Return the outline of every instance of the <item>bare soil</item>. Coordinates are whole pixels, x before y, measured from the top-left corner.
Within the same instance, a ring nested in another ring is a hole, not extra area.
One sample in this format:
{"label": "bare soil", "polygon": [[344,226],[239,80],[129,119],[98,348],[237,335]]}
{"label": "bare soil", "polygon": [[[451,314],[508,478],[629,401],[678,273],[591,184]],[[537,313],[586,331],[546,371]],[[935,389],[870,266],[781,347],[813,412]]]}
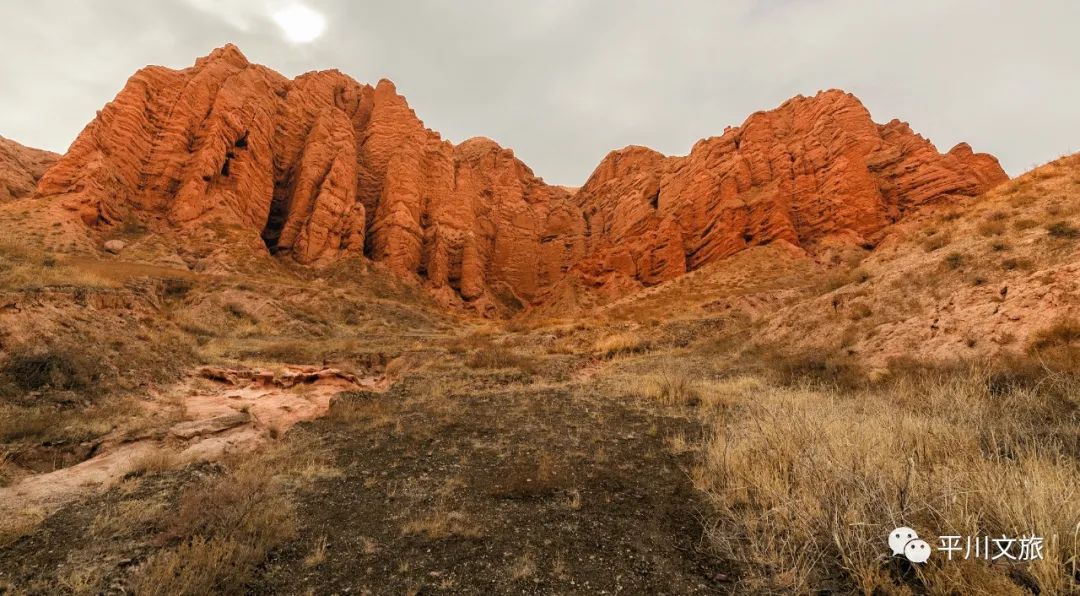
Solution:
{"label": "bare soil", "polygon": [[[431,388],[440,378],[406,377],[385,392],[353,391],[340,394],[328,417],[300,424],[289,433],[315,437],[337,473],[300,484],[292,498],[297,507],[298,533],[269,556],[246,589],[248,593],[477,594],[508,593],[730,593],[727,568],[711,554],[702,530],[708,507],[687,477],[693,456],[670,451],[665,442],[673,435],[696,437],[702,432],[693,409],[647,405],[609,396],[590,384],[533,382],[539,379],[517,370],[461,371],[462,376],[442,379],[461,391],[433,396]],[[184,488],[220,471],[217,464],[205,463],[124,480],[108,490],[62,506],[30,534],[0,549],[0,585],[30,593],[77,592],[80,568],[98,574],[87,582],[113,594],[127,591],[132,572],[161,546],[162,527],[177,508]],[[101,530],[101,514],[134,502],[162,509],[113,532]]]}
{"label": "bare soil", "polygon": [[[310,425],[327,436],[343,475],[315,483],[300,498],[301,537],[282,550],[268,567],[256,591],[284,593],[538,593],[712,593],[724,590],[722,566],[707,553],[700,519],[706,508],[687,478],[688,459],[668,453],[663,439],[674,432],[699,433],[692,419],[677,412],[652,412],[590,393],[588,386],[526,388],[455,395],[448,403],[402,399],[406,386],[384,395],[366,394],[369,407],[396,422],[361,432],[326,419]],[[304,564],[313,544],[326,539],[327,559],[315,568]]]}

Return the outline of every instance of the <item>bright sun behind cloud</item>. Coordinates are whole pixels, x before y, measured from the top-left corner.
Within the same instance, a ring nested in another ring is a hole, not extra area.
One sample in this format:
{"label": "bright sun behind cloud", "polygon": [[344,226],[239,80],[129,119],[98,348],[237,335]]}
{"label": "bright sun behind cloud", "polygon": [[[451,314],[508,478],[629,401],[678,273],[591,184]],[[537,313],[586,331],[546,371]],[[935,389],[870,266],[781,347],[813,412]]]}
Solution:
{"label": "bright sun behind cloud", "polygon": [[282,30],[288,41],[299,44],[310,43],[322,35],[326,28],[326,20],[323,14],[301,3],[291,3],[273,11],[271,15],[272,19]]}

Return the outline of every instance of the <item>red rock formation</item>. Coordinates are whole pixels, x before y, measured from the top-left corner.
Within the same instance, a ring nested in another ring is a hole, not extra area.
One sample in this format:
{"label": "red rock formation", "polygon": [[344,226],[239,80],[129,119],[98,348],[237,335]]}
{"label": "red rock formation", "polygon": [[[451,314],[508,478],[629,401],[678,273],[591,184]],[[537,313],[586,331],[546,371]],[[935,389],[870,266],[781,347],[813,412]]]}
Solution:
{"label": "red rock formation", "polygon": [[0,202],[31,195],[38,181],[47,169],[55,163],[59,156],[51,152],[27,147],[0,136]]}
{"label": "red rock formation", "polygon": [[38,194],[68,208],[93,229],[135,217],[157,232],[185,239],[241,238],[300,263],[319,267],[351,256],[367,256],[401,275],[422,278],[441,301],[488,311],[540,301],[571,270],[590,284],[626,289],[659,283],[750,246],[780,240],[809,249],[830,236],[862,244],[913,206],[955,195],[974,195],[1006,177],[993,158],[960,145],[944,156],[899,121],[877,126],[857,99],[837,90],[793,99],[774,111],[753,114],[743,126],[697,143],[688,157],[670,158],[637,146],[609,154],[580,191],[546,185],[509,151],[486,139],[472,139],[455,146],[425,127],[389,81],[364,86],[337,71],[312,72],[290,80],[262,66],[252,64],[232,45],[217,50],[183,71],[151,66],[137,72],[41,180]]}
{"label": "red rock formation", "polygon": [[477,138],[456,147],[425,127],[388,80],[372,88],[335,71],[311,72],[291,81],[262,66],[252,64],[232,45],[219,49],[182,71],[152,66],[139,71],[85,129],[62,160],[43,178],[39,194],[61,200],[89,226],[108,226],[132,217],[184,234],[225,226],[262,240],[271,253],[287,254],[302,264],[322,265],[350,256],[367,255],[403,275],[421,275],[446,302],[472,301],[483,310],[501,303],[531,302],[583,253],[583,221],[567,192],[545,185],[509,151]]}
{"label": "red rock formation", "polygon": [[699,141],[687,157],[666,158],[650,150],[633,147],[610,153],[575,197],[589,223],[589,257],[580,267],[583,274],[601,284],[614,277],[629,277],[650,285],[753,246],[781,240],[810,250],[822,240],[838,237],[861,245],[875,240],[877,233],[915,206],[958,196],[973,196],[1008,178],[993,156],[975,153],[964,143],[943,155],[899,120],[878,126],[855,96],[833,89],[810,98],[799,96],[771,111],[754,113],[741,127],[729,129],[721,136]]}

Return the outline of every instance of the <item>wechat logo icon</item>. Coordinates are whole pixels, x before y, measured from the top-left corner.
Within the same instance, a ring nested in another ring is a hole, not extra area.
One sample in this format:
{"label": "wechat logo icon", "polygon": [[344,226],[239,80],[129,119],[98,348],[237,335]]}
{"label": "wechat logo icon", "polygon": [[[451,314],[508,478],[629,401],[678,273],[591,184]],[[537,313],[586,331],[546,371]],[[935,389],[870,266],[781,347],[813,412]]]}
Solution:
{"label": "wechat logo icon", "polygon": [[888,543],[894,556],[903,555],[912,563],[924,563],[929,559],[931,552],[931,548],[928,543],[920,539],[917,534],[913,529],[906,527],[898,527],[891,532],[888,537]]}

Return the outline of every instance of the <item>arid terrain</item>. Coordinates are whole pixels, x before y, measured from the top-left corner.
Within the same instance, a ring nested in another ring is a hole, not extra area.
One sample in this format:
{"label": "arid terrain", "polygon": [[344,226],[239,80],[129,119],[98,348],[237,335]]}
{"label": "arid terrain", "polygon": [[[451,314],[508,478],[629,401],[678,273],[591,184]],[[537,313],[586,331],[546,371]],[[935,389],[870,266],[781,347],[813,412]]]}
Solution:
{"label": "arid terrain", "polygon": [[[836,89],[790,100],[696,144],[686,156],[666,156],[641,146],[612,151],[580,188],[547,185],[509,151],[484,138],[453,145],[423,125],[389,81],[364,85],[335,70],[287,79],[226,45],[182,71],[150,66],[136,73],[62,156],[0,142],[0,577],[0,594],[662,593],[1069,594],[1080,590],[1080,155],[1066,156],[1010,180],[994,158],[962,143],[944,154],[898,119],[878,125],[855,97]],[[1030,561],[931,558],[925,565],[890,556],[886,535],[901,525],[936,546],[940,536],[1040,536],[1043,556]]]}

